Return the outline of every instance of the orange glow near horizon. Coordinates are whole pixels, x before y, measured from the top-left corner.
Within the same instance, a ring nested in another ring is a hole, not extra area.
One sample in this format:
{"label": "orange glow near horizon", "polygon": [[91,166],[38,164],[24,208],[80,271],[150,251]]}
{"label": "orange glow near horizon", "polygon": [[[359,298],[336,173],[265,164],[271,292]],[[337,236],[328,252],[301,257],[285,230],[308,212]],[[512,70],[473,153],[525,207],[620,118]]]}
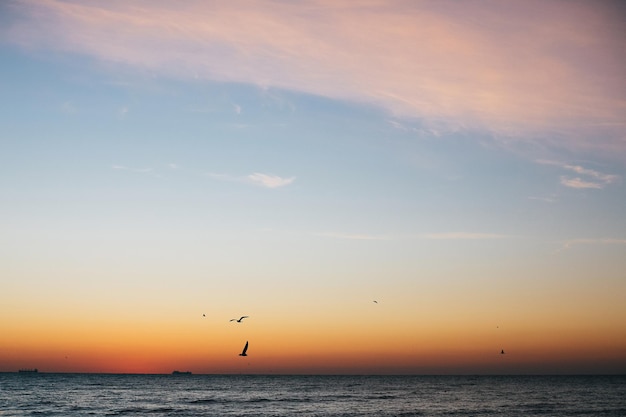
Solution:
{"label": "orange glow near horizon", "polygon": [[[419,305],[399,297],[395,303],[386,300],[376,304],[338,293],[318,307],[314,301],[303,302],[298,308],[288,301],[270,306],[259,306],[241,323],[229,322],[230,317],[216,313],[224,308],[218,304],[204,316],[191,305],[176,308],[142,305],[141,311],[129,303],[111,311],[93,306],[90,314],[74,314],[87,309],[70,305],[61,309],[44,300],[31,311],[21,310],[20,319],[2,321],[0,348],[0,371],[14,371],[21,368],[37,368],[45,372],[166,373],[176,370],[189,370],[195,373],[298,373],[302,374],[331,373],[365,374],[376,373],[420,374],[481,373],[610,373],[624,371],[626,363],[626,334],[612,330],[620,325],[620,316],[610,309],[598,310],[595,316],[578,312],[576,298],[556,312],[550,304],[548,294],[545,302],[537,298],[532,310],[522,308],[523,296],[516,315],[507,314],[497,322],[492,318],[502,310],[495,301],[484,307],[467,300],[448,298],[451,308],[426,299]],[[250,340],[249,357],[243,358],[238,356],[246,340]],[[339,303],[341,299],[350,304],[349,308]],[[498,354],[504,348],[506,355]]]}
{"label": "orange glow near horizon", "polygon": [[[14,326],[2,335],[4,342],[0,349],[0,371],[14,371],[18,369],[35,367],[45,372],[166,373],[176,370],[190,370],[196,373],[305,373],[340,373],[359,374],[382,373],[446,374],[453,373],[554,373],[589,372],[595,367],[607,373],[614,369],[624,369],[626,338],[618,335],[612,340],[603,329],[559,332],[548,328],[533,329],[530,325],[512,331],[498,326],[488,329],[461,327],[438,330],[430,326],[404,331],[403,325],[385,326],[360,323],[327,322],[324,326],[316,327],[294,323],[287,327],[268,327],[261,329],[251,317],[248,322],[236,325],[228,322],[211,326],[201,319],[185,324],[136,323],[128,324],[100,322],[91,326],[77,325],[62,328],[48,324],[42,328]],[[237,356],[246,340],[251,341],[247,358]],[[498,354],[503,348],[506,355]]]}

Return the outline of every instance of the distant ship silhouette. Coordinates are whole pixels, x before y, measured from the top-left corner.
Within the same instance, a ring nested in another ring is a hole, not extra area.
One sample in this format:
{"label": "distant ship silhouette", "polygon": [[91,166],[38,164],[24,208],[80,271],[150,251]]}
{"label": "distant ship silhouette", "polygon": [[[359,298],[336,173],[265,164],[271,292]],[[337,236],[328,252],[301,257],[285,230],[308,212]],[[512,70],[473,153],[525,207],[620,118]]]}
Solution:
{"label": "distant ship silhouette", "polygon": [[190,371],[182,371],[174,370],[172,373],[172,375],[190,375],[193,373]]}

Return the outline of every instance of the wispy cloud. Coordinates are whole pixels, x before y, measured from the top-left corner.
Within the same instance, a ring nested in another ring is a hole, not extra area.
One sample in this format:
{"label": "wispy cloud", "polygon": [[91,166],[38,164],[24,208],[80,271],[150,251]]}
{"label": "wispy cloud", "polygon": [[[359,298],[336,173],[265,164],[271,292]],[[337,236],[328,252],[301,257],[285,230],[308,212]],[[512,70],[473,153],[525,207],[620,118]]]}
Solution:
{"label": "wispy cloud", "polygon": [[478,233],[456,232],[449,232],[445,233],[438,233],[422,234],[418,236],[423,239],[444,240],[474,240],[497,239],[509,238],[512,236],[499,234],[489,233]]}
{"label": "wispy cloud", "polygon": [[579,238],[575,239],[571,239],[563,242],[560,251],[564,251],[570,249],[575,246],[580,245],[626,245],[626,239],[616,238]]}
{"label": "wispy cloud", "polygon": [[217,180],[228,181],[242,181],[242,177],[238,177],[226,174],[210,172],[205,172],[207,173],[203,174],[210,178]]}
{"label": "wispy cloud", "polygon": [[251,184],[268,188],[280,188],[292,184],[296,178],[292,177],[286,178],[274,175],[259,173],[255,173],[244,176],[236,176],[228,174],[216,173],[209,172],[205,175],[217,180],[239,182]]}
{"label": "wispy cloud", "polygon": [[570,188],[583,189],[602,189],[606,184],[596,182],[586,181],[578,177],[574,177],[560,176],[560,183],[565,186]]}
{"label": "wispy cloud", "polygon": [[248,180],[254,184],[260,185],[264,187],[271,188],[277,188],[287,186],[295,181],[295,177],[285,178],[273,175],[269,175],[260,173],[255,173],[247,176]]}
{"label": "wispy cloud", "polygon": [[556,166],[562,169],[572,171],[578,174],[586,177],[587,178],[576,177],[572,177],[565,175],[560,175],[560,180],[561,184],[567,187],[581,189],[600,189],[604,188],[608,185],[619,181],[621,177],[617,175],[601,173],[601,172],[583,167],[579,165],[575,165],[549,160],[536,160],[537,164]]}
{"label": "wispy cloud", "polygon": [[435,2],[371,1],[354,3],[308,0],[293,3],[270,0],[252,0],[245,3],[186,0],[185,6],[162,0],[75,2],[56,0],[25,0],[10,3],[11,14],[0,29],[1,39],[30,48],[48,48],[89,55],[106,63],[118,63],[176,77],[250,83],[266,88],[278,88],[374,104],[399,117],[421,119],[425,126],[432,121],[454,128],[487,129],[500,138],[534,141],[569,149],[593,149],[626,155],[626,96],[626,62],[615,58],[624,50],[623,22],[616,2],[563,2],[555,0],[531,0],[504,4],[496,0],[460,2],[444,0]]}
{"label": "wispy cloud", "polygon": [[396,120],[392,120],[390,119],[386,121],[394,128],[398,130],[405,131],[409,131],[409,128],[402,123]]}
{"label": "wispy cloud", "polygon": [[510,238],[514,236],[500,234],[488,233],[449,232],[439,233],[432,233],[413,235],[394,234],[380,235],[376,235],[365,233],[322,232],[317,232],[312,235],[337,239],[358,240],[410,240],[415,239],[438,240],[486,240]]}
{"label": "wispy cloud", "polygon": [[587,175],[599,180],[604,183],[610,184],[618,180],[619,176],[616,175],[604,174],[594,170],[584,168],[580,166],[574,165],[564,165],[564,168],[569,169],[580,174]]}

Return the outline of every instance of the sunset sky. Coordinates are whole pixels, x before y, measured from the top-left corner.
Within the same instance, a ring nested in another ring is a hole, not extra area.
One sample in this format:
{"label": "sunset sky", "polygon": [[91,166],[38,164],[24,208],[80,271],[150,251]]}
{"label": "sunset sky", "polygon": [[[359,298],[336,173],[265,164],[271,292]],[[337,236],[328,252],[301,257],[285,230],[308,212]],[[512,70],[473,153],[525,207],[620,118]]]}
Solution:
{"label": "sunset sky", "polygon": [[[33,367],[45,372],[117,372],[168,373],[176,369],[197,373],[440,374],[626,373],[626,6],[610,1],[307,1],[11,0],[0,3],[0,372]],[[238,356],[247,340],[249,357]],[[228,320],[248,314],[240,324]]]}

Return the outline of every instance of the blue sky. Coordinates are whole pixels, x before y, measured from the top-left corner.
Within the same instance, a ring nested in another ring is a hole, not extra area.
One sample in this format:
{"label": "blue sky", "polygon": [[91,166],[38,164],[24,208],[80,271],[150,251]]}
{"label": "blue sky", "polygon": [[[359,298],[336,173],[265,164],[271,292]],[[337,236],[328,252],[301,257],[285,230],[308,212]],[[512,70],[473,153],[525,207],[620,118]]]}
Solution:
{"label": "blue sky", "polygon": [[[419,119],[401,120],[373,107],[276,89],[196,81],[186,82],[125,71],[113,76],[84,59],[38,58],[4,47],[4,88],[13,99],[4,101],[6,161],[5,187],[19,198],[33,198],[33,194],[62,203],[61,215],[69,215],[83,203],[100,212],[123,198],[145,202],[158,216],[171,202],[161,206],[171,195],[193,217],[216,216],[238,228],[269,229],[288,232],[385,238],[459,232],[533,238],[556,242],[579,238],[620,238],[625,232],[621,214],[624,200],[621,160],[586,160],[582,153],[555,160],[555,151],[540,149],[533,151],[506,148],[485,131],[473,130],[445,133],[430,132]],[[565,182],[577,178],[590,188],[577,188]],[[275,185],[262,183],[263,175],[276,180]]]}

